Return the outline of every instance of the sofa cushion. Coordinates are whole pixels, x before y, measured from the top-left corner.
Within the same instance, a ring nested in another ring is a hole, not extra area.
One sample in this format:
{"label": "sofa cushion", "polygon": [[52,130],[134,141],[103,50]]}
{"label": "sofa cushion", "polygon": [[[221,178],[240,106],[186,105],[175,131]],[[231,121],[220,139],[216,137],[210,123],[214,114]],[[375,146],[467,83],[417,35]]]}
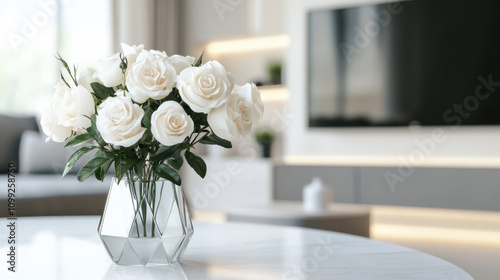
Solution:
{"label": "sofa cushion", "polygon": [[67,151],[65,151],[63,143],[58,143],[51,141],[46,142],[44,138],[40,133],[32,131],[25,131],[22,135],[20,143],[19,154],[19,173],[57,173],[61,174],[64,169]]}
{"label": "sofa cushion", "polygon": [[11,162],[19,163],[19,145],[22,133],[26,130],[38,131],[37,121],[35,117],[18,117],[14,116],[0,115],[0,129],[1,133],[0,142],[0,173],[7,173],[8,167],[8,163]]}
{"label": "sofa cushion", "polygon": [[[67,160],[78,148],[71,147],[65,148],[63,143],[58,143],[51,141],[46,141],[46,136],[34,131],[25,131],[22,135],[19,151],[19,171],[22,173],[53,173],[61,175],[63,172]],[[91,151],[79,159],[70,173],[76,173],[89,161],[93,158],[95,152]]]}
{"label": "sofa cushion", "polygon": [[[16,177],[16,199],[33,199],[45,197],[59,197],[84,195],[105,194],[107,193],[113,177],[112,175],[106,176],[103,182],[97,180],[93,177],[89,177],[85,182],[78,181],[76,175],[68,175],[63,178],[62,179],[61,174],[18,174]],[[6,200],[8,195],[7,191],[0,192],[0,200]],[[7,181],[7,174],[0,175],[0,179],[3,183]]]}

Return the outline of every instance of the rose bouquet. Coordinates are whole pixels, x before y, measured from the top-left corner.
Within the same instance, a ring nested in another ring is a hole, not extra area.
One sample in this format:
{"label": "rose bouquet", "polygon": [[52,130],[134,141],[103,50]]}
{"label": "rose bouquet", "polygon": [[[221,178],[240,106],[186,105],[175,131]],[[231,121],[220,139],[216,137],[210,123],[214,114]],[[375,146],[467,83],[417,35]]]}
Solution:
{"label": "rose bouquet", "polygon": [[169,56],[164,52],[153,50],[144,50],[144,46],[130,46],[122,44],[122,52],[98,61],[96,69],[85,69],[78,76],[76,66],[71,68],[61,56],[57,57],[67,72],[56,86],[50,105],[43,114],[41,120],[42,131],[54,141],[78,148],[68,159],[62,176],[69,172],[83,155],[95,150],[95,156],[81,168],[76,177],[82,182],[92,175],[102,181],[113,163],[117,177],[112,182],[98,231],[105,246],[113,261],[118,264],[174,263],[181,257],[193,233],[189,211],[184,198],[179,170],[185,161],[203,178],[208,170],[202,158],[193,152],[197,144],[219,145],[226,148],[232,148],[231,140],[250,132],[254,122],[262,118],[263,106],[259,92],[254,84],[234,85],[232,77],[218,61],[212,61],[202,64],[202,54],[196,62],[194,57],[177,55]]}
{"label": "rose bouquet", "polygon": [[203,55],[195,62],[195,57],[174,55],[169,56],[164,52],[153,50],[144,50],[143,46],[130,46],[122,44],[122,52],[98,61],[96,69],[86,69],[78,75],[76,67],[71,68],[61,57],[57,57],[67,72],[66,77],[61,71],[61,81],[57,84],[50,104],[41,117],[42,131],[53,141],[66,142],[65,146],[74,146],[78,148],[68,159],[62,176],[67,174],[84,154],[95,151],[94,157],[80,169],[77,175],[78,180],[83,181],[93,174],[102,181],[113,163],[118,181],[125,175],[129,180],[152,181],[163,178],[181,186],[181,178],[178,172],[185,160],[201,177],[205,176],[207,168],[202,158],[193,152],[196,143],[216,145],[231,149],[231,140],[249,133],[254,122],[262,118],[263,106],[259,92],[254,84],[234,85],[232,77],[218,61],[201,62]]}

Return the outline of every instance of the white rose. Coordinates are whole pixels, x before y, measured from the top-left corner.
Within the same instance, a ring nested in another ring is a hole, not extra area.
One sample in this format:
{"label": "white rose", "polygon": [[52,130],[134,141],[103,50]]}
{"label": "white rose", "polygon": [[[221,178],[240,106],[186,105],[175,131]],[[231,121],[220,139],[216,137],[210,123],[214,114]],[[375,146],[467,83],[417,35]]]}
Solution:
{"label": "white rose", "polygon": [[73,127],[66,127],[57,123],[57,117],[56,113],[66,92],[69,88],[63,82],[59,82],[54,86],[55,90],[52,97],[50,104],[46,107],[42,115],[41,114],[40,124],[43,132],[48,136],[47,141],[51,139],[56,142],[63,142],[72,135],[72,131],[77,129]]}
{"label": "white rose", "polygon": [[263,109],[263,104],[260,98],[260,93],[254,85],[248,84],[242,86],[236,86],[229,100],[221,106],[212,110],[208,115],[207,119],[210,126],[216,135],[228,140],[232,140],[240,136],[245,136],[250,133],[253,123],[257,121],[262,117]]}
{"label": "white rose", "polygon": [[129,147],[138,142],[147,129],[141,126],[141,122],[145,112],[138,105],[133,103],[131,99],[121,96],[117,96],[115,97],[109,97],[99,106],[96,121],[97,128],[101,134],[104,141],[117,146]]}
{"label": "white rose", "polygon": [[138,103],[143,103],[150,98],[157,100],[165,98],[172,90],[177,77],[176,75],[175,68],[166,61],[166,59],[158,58],[154,55],[146,55],[142,57],[144,50],[132,66],[127,74],[127,86],[130,95],[133,100]]}
{"label": "white rose", "polygon": [[56,104],[59,104],[62,99],[63,99],[64,95],[64,94],[68,88],[64,82],[60,81],[54,86],[55,90],[52,97],[51,101]]}
{"label": "white rose", "polygon": [[123,80],[123,75],[121,67],[120,69],[121,60],[119,54],[115,54],[111,56],[104,59],[97,60],[97,71],[93,76],[101,81],[102,81],[103,85],[107,87],[114,87],[122,84]]}
{"label": "white rose", "polygon": [[60,143],[64,141],[71,136],[72,132],[75,128],[69,127],[65,127],[61,125],[57,124],[57,117],[55,113],[55,109],[57,109],[57,105],[52,101],[51,104],[46,108],[41,116],[40,123],[43,132],[48,136],[47,141],[51,139],[55,142],[59,142]]}
{"label": "white rose", "polygon": [[136,62],[137,61],[140,61],[148,59],[162,60],[163,62],[168,63],[168,58],[167,54],[163,51],[151,50],[142,50],[137,58]]}
{"label": "white rose", "polygon": [[175,68],[177,74],[179,74],[185,69],[189,67],[191,67],[195,60],[195,58],[191,56],[186,56],[175,55],[168,57],[168,60],[171,65]]}
{"label": "white rose", "polygon": [[252,83],[248,83],[242,86],[235,85],[232,94],[236,94],[242,97],[244,97],[249,104],[253,104],[252,109],[252,120],[260,120],[262,117],[264,109],[264,105],[261,98],[261,94],[256,85]]}
{"label": "white rose", "polygon": [[91,83],[97,82],[102,83],[98,79],[94,77],[94,75],[96,71],[94,68],[85,68],[78,76],[77,80],[78,84],[82,86],[90,92],[94,92],[91,86]]}
{"label": "white rose", "polygon": [[194,128],[193,120],[189,117],[180,104],[174,101],[166,101],[160,105],[158,109],[152,114],[151,121],[151,131],[154,137],[163,145],[170,146],[180,143],[193,132]]}
{"label": "white rose", "polygon": [[207,113],[211,110],[220,106],[228,100],[234,85],[232,77],[228,74],[223,66],[218,61],[211,61],[199,67],[188,67],[181,72],[178,78],[177,87],[182,98],[190,107],[193,111],[198,112]]}
{"label": "white rose", "polygon": [[94,100],[90,92],[82,86],[81,85],[71,88],[66,88],[66,89],[61,99],[56,102],[57,106],[56,110],[57,122],[60,125],[67,127],[74,127],[80,129],[88,128],[91,124],[89,117],[95,114],[95,107]]}
{"label": "white rose", "polygon": [[121,43],[121,45],[123,53],[127,59],[128,65],[128,67],[134,63],[135,63],[136,60],[138,56],[142,51],[144,49],[144,45],[136,45],[130,46],[124,43]]}

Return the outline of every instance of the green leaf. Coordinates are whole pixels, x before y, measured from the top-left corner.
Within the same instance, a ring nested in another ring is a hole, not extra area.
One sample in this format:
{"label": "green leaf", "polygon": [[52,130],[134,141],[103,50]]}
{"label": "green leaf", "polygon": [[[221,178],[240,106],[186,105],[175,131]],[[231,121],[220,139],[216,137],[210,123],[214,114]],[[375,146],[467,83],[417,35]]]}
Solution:
{"label": "green leaf", "polygon": [[209,125],[207,120],[207,116],[209,115],[202,113],[196,113],[194,112],[190,115],[194,123],[200,126],[205,126]]}
{"label": "green leaf", "polygon": [[180,186],[181,184],[181,178],[177,171],[169,166],[165,164],[160,164],[155,167],[154,170],[157,175],[170,181],[175,184]]}
{"label": "green leaf", "polygon": [[90,133],[86,133],[77,136],[72,139],[65,144],[65,147],[71,146],[75,146],[82,143],[87,141],[93,139],[92,135]]}
{"label": "green leaf", "polygon": [[177,170],[179,170],[183,164],[183,159],[181,154],[181,150],[177,150],[171,158],[167,160],[167,163],[172,167]]}
{"label": "green leaf", "polygon": [[133,166],[135,173],[139,178],[142,178],[143,176],[143,172],[144,168],[143,166],[143,162],[139,160],[139,161],[136,162]]}
{"label": "green leaf", "polygon": [[114,93],[114,92],[113,88],[110,88],[106,87],[100,83],[96,82],[92,82],[94,83],[91,83],[92,90],[93,90],[96,97],[102,100],[106,99],[108,97],[113,95]]}
{"label": "green leaf", "polygon": [[221,146],[225,148],[232,148],[232,146],[231,142],[222,138],[221,138],[214,134],[210,134],[201,139],[200,143],[205,144],[213,145],[217,145]]}
{"label": "green leaf", "polygon": [[96,170],[94,174],[97,180],[102,181],[103,181],[108,172],[110,167],[114,160],[112,159],[108,159],[108,161],[107,161]]}
{"label": "green leaf", "polygon": [[101,147],[104,147],[106,144],[97,128],[96,123],[96,116],[95,114],[91,116],[91,126],[87,128],[87,130],[98,143]]}
{"label": "green leaf", "polygon": [[57,54],[56,59],[60,61],[64,68],[69,72],[71,72],[69,67],[67,63],[61,56],[58,52],[56,52]]}
{"label": "green leaf", "polygon": [[68,172],[72,169],[75,164],[82,156],[95,148],[96,147],[84,147],[74,152],[69,158],[64,169],[62,177],[63,177],[68,174]]}
{"label": "green leaf", "polygon": [[142,120],[142,124],[149,130],[151,130],[151,118],[153,111],[150,106],[147,106],[143,108],[145,113],[144,112],[144,116]]}
{"label": "green leaf", "polygon": [[184,102],[181,104],[187,114],[191,117],[193,121],[196,125],[197,127],[202,126],[208,126],[208,123],[207,118],[208,114],[202,113],[198,113],[193,111],[189,106],[189,105]]}
{"label": "green leaf", "polygon": [[[84,181],[103,165],[109,162],[109,164],[114,160],[112,159],[111,159],[103,157],[95,157],[95,158],[91,160],[84,166],[82,168],[78,173],[77,175],[77,179],[81,182],[83,182]],[[103,180],[104,175],[100,175],[103,177],[98,178],[99,180]]]}
{"label": "green leaf", "polygon": [[116,157],[113,153],[101,150],[98,150],[95,155],[95,157],[101,157],[109,159],[111,159],[106,162],[99,168],[95,171],[95,176],[97,180],[103,181],[113,161]]}
{"label": "green leaf", "polygon": [[204,51],[203,51],[196,63],[195,62],[194,66],[197,67],[201,66],[204,53]]}
{"label": "green leaf", "polygon": [[135,160],[124,158],[117,157],[115,160],[115,166],[116,176],[118,180],[118,182],[120,182],[125,173],[131,169],[134,165],[136,162]]}
{"label": "green leaf", "polygon": [[[76,78],[77,76],[77,68],[78,68],[74,63],[73,66],[73,74]],[[77,86],[78,86],[78,82],[76,79],[75,84]]]}
{"label": "green leaf", "polygon": [[[102,164],[100,167],[95,170],[94,175],[96,179],[102,181],[105,176],[104,171],[103,173]],[[96,152],[96,156],[97,158],[97,154]]]}
{"label": "green leaf", "polygon": [[174,153],[178,147],[175,145],[173,146],[161,146],[153,156],[151,159],[153,161],[163,161],[171,157]]}
{"label": "green leaf", "polygon": [[135,151],[133,147],[132,145],[132,147],[124,148],[121,150],[120,149],[120,153],[124,155],[125,157],[130,158],[137,158],[136,152]]}
{"label": "green leaf", "polygon": [[69,89],[70,87],[70,86],[65,79],[63,75],[61,69],[60,71],[60,77],[63,82],[68,86]]}
{"label": "green leaf", "polygon": [[[57,51],[57,54],[56,59],[59,60],[70,76],[76,87],[78,84],[76,77],[76,66],[74,66],[74,73],[72,73],[70,68],[67,63],[61,56]],[[68,87],[70,87],[68,83],[65,80],[61,71],[61,77]]]}
{"label": "green leaf", "polygon": [[95,178],[100,181],[104,181],[103,180],[106,174],[105,170],[104,170],[101,165],[101,167],[97,168],[94,173]]}
{"label": "green leaf", "polygon": [[205,177],[207,170],[206,164],[202,158],[196,155],[188,150],[186,150],[185,155],[185,157],[188,163],[199,176],[203,178]]}

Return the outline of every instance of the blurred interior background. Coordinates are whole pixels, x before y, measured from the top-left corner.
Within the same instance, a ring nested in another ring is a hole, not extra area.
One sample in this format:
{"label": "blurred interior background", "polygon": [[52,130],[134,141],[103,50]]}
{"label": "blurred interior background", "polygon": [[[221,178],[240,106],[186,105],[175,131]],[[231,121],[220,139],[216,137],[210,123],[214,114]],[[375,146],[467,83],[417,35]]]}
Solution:
{"label": "blurred interior background", "polygon": [[[489,0],[476,5],[469,1],[425,0],[406,2],[367,0],[142,0],[0,0],[0,131],[0,171],[6,174],[7,162],[15,161],[19,168],[19,215],[101,214],[109,181],[78,183],[74,177],[60,179],[65,159],[72,153],[56,143],[46,143],[36,121],[49,99],[60,76],[57,53],[80,69],[94,67],[97,60],[121,51],[120,43],[144,44],[146,49],[157,49],[170,54],[197,56],[204,52],[204,61],[217,60],[232,74],[237,84],[252,82],[258,84],[266,107],[263,120],[247,138],[238,140],[230,151],[215,147],[199,148],[206,157],[210,172],[202,182],[191,170],[182,170],[183,180],[196,218],[207,220],[225,220],[230,209],[239,206],[255,207],[279,201],[302,201],[302,187],[318,176],[334,190],[333,202],[370,206],[369,237],[418,249],[452,262],[468,271],[476,279],[494,279],[500,273],[500,190],[499,103],[494,94],[500,78],[498,38],[499,24],[496,14],[499,5]],[[398,38],[410,28],[416,34],[424,28],[439,29],[442,37],[455,41],[429,41],[423,34]],[[449,64],[458,57],[451,56],[442,64],[440,59],[453,49],[463,50],[458,60],[469,64]],[[452,67],[469,76],[442,76],[439,70],[449,74]],[[474,90],[479,86],[492,96],[483,100]],[[478,13],[486,21],[487,29],[475,25]],[[446,9],[461,11],[446,17]],[[447,108],[451,110],[451,121],[446,121]],[[385,116],[403,116],[395,121]],[[232,176],[229,166],[239,171]],[[4,203],[7,193],[0,193]]]}

